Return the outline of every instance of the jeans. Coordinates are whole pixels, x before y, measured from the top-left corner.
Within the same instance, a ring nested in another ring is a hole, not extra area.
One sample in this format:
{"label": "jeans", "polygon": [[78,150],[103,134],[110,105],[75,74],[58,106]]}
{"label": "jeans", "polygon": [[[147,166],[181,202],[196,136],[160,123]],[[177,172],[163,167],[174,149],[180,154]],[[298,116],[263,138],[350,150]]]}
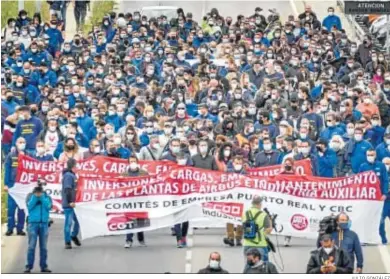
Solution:
{"label": "jeans", "polygon": [[[144,233],[142,232],[138,232],[137,234],[137,238],[139,242],[144,242]],[[130,234],[126,234],[126,241],[134,242],[133,241],[133,236],[134,234],[132,233],[128,233]]]}
{"label": "jeans", "polygon": [[388,241],[386,237],[385,224],[386,217],[390,219],[390,200],[386,200],[384,203],[383,209],[381,217],[379,229],[379,233],[381,237],[382,241],[383,244],[387,244]]}
{"label": "jeans", "polygon": [[[76,237],[78,235],[79,231],[79,223],[76,216],[73,208],[68,208],[64,209],[65,216],[64,231],[64,235],[65,243],[70,243],[72,237]],[[72,224],[74,221],[73,232],[71,233],[72,228]]]}
{"label": "jeans", "polygon": [[[8,220],[8,231],[13,231],[14,227],[16,226],[17,230],[17,232],[22,232],[24,227],[25,221],[25,215],[24,210],[20,209],[17,205],[15,201],[11,196],[12,195],[8,194],[8,210],[7,214]],[[17,219],[18,223],[15,226],[15,213],[17,209],[18,221]]]}
{"label": "jeans", "polygon": [[39,238],[39,242],[40,266],[41,270],[46,269],[47,267],[47,245],[49,230],[48,223],[29,223],[27,228],[28,232],[28,240],[27,261],[26,268],[33,269],[35,257],[35,250],[38,238]]}
{"label": "jeans", "polygon": [[83,26],[85,22],[85,19],[87,11],[86,7],[84,8],[79,7],[75,7],[74,10],[74,14],[76,22],[77,30],[80,30],[80,26]]}
{"label": "jeans", "polygon": [[262,247],[248,246],[244,246],[244,255],[246,258],[246,254],[249,249],[254,248],[258,249],[261,254],[261,259],[263,262],[267,262],[269,261],[268,252],[269,252],[268,247]]}
{"label": "jeans", "polygon": [[181,239],[186,237],[188,232],[189,223],[187,220],[187,222],[176,224],[174,227],[174,229],[176,236],[177,241],[180,241]]}

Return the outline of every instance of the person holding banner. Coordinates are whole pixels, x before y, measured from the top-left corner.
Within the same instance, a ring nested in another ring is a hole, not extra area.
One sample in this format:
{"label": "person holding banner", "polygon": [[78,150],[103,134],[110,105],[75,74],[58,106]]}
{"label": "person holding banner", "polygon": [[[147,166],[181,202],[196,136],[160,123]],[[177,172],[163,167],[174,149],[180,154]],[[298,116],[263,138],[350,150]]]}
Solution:
{"label": "person holding banner", "polygon": [[39,161],[54,161],[54,157],[50,154],[47,153],[47,148],[46,150],[45,142],[42,140],[38,140],[36,144],[36,152],[31,156]]}
{"label": "person holding banner", "polygon": [[[133,155],[129,157],[129,165],[128,169],[125,173],[121,174],[124,176],[131,177],[143,176],[147,176],[149,175],[147,172],[140,168],[139,164],[138,159],[135,155]],[[133,243],[133,233],[128,233],[130,234],[126,234],[126,241],[124,247],[125,248],[131,248]],[[142,232],[138,232],[137,234],[137,238],[139,243],[141,247],[146,247],[146,245],[144,239],[144,233]]]}
{"label": "person holding banner", "polygon": [[[4,191],[8,192],[8,189],[13,187],[15,183],[17,173],[18,163],[18,158],[19,154],[23,154],[26,147],[26,140],[20,136],[16,141],[16,150],[9,153],[5,160],[4,167],[5,167],[4,180]],[[8,225],[7,231],[4,235],[8,236],[12,235],[16,225],[17,234],[23,236],[27,234],[23,231],[25,220],[25,215],[24,210],[20,209],[17,205],[14,199],[8,193],[8,204],[7,202],[8,211],[7,209]],[[17,209],[18,222],[15,226],[15,213]]]}
{"label": "person holding banner", "polygon": [[[76,195],[77,183],[77,178],[75,174],[77,161],[71,157],[67,161],[67,167],[63,170],[62,185],[62,208],[63,206],[65,216],[64,229],[65,249],[72,249],[71,242],[72,240],[76,246],[82,246],[77,236],[79,232],[79,223],[74,211]],[[74,222],[73,230],[71,234],[72,226],[73,222]]]}
{"label": "person holding banner", "polygon": [[255,196],[252,201],[252,206],[249,210],[245,211],[242,217],[243,226],[244,232],[244,255],[252,248],[256,248],[261,253],[263,262],[269,262],[268,253],[269,251],[266,236],[272,232],[272,222],[267,213],[261,210],[262,201],[261,197]]}
{"label": "person holding banner", "polygon": [[[235,229],[234,224],[230,223],[227,223],[226,226],[227,238],[226,236],[223,240],[224,244],[228,245],[232,247],[235,245],[238,246],[242,246],[243,229],[241,225],[237,225]],[[230,173],[234,173],[244,175],[248,174],[247,173],[244,167],[244,160],[242,156],[238,155],[236,155],[233,159],[231,164],[228,165],[227,172]],[[234,240],[235,238],[236,242],[235,244]]]}
{"label": "person holding banner", "polygon": [[382,196],[381,200],[385,201],[380,223],[379,232],[382,240],[382,244],[387,244],[387,239],[385,229],[385,223],[386,215],[388,215],[388,211],[389,201],[386,201],[388,197],[389,193],[389,179],[387,170],[385,164],[381,162],[376,160],[377,155],[375,149],[369,149],[366,153],[367,158],[367,162],[360,166],[359,172],[372,171],[377,175],[380,181],[381,187]]}

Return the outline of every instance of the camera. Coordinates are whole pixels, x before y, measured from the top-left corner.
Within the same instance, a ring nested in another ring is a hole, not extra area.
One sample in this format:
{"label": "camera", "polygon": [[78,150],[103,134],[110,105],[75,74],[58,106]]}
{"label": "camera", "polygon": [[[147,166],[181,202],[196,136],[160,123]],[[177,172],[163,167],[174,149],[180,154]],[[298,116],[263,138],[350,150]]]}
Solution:
{"label": "camera", "polygon": [[319,226],[319,235],[321,236],[325,234],[331,234],[336,231],[337,231],[337,220],[336,216],[326,216],[320,221]]}
{"label": "camera", "polygon": [[37,185],[33,190],[33,194],[38,193],[42,193],[44,192],[44,188],[47,184],[45,180],[41,179],[39,179],[38,178]]}

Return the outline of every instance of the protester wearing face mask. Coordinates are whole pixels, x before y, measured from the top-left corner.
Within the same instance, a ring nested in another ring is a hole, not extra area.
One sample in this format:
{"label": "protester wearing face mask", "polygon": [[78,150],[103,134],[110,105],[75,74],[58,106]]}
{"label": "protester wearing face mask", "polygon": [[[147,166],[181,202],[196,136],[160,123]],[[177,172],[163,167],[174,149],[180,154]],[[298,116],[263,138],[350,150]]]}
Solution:
{"label": "protester wearing face mask", "polygon": [[334,135],[331,139],[329,143],[329,148],[335,151],[337,158],[337,165],[335,168],[335,177],[344,177],[346,174],[346,169],[344,164],[345,150],[345,145],[344,141],[342,137],[338,135]]}
{"label": "protester wearing face mask", "polygon": [[[122,176],[129,177],[148,176],[149,174],[144,170],[140,167],[138,159],[136,156],[131,156],[128,158],[129,166],[126,172],[122,174]],[[124,247],[125,248],[131,248],[133,244],[133,233],[130,233],[126,235],[126,241]],[[137,238],[140,246],[142,247],[146,247],[145,241],[144,234],[143,232],[138,232],[137,234]]]}
{"label": "protester wearing face mask", "polygon": [[199,168],[209,170],[218,170],[218,169],[214,156],[209,153],[209,145],[208,140],[202,139],[201,138],[198,142],[198,154],[194,155],[192,158],[193,166]]}
{"label": "protester wearing face mask", "polygon": [[358,173],[359,169],[362,164],[366,162],[366,156],[365,154],[368,149],[372,149],[372,145],[367,141],[363,139],[363,129],[357,127],[354,131],[354,135],[353,140],[349,140],[345,148],[345,152],[344,163],[347,169],[347,173]]}
{"label": "protester wearing face mask", "polygon": [[378,160],[381,161],[386,157],[390,157],[390,133],[388,132],[384,133],[383,142],[377,146],[375,150],[376,150]]}
{"label": "protester wearing face mask", "polygon": [[[25,154],[26,146],[26,141],[23,137],[18,137],[16,141],[16,148],[8,154],[5,160],[4,167],[5,170],[4,175],[4,191],[7,192],[9,191],[7,190],[13,187],[16,179],[18,164],[18,158],[19,154]],[[12,235],[16,226],[17,234],[23,236],[27,234],[23,231],[25,219],[25,215],[24,210],[20,209],[17,205],[15,200],[8,194],[7,211],[7,215],[8,219],[6,236]],[[15,216],[16,210],[19,212],[17,214],[18,218],[18,222],[16,225]]]}
{"label": "protester wearing face mask", "polygon": [[270,138],[264,138],[263,141],[263,151],[260,152],[256,155],[254,167],[263,167],[268,166],[277,165],[279,161],[280,154],[279,152],[272,149],[272,143]]}
{"label": "protester wearing face mask", "polygon": [[360,166],[359,172],[372,171],[377,175],[380,181],[381,193],[382,195],[380,200],[385,201],[384,206],[384,210],[382,211],[382,215],[379,230],[380,235],[382,240],[382,244],[387,244],[387,241],[385,229],[385,220],[388,209],[389,203],[387,200],[389,196],[389,181],[388,172],[386,168],[385,164],[378,160],[377,159],[377,155],[374,149],[367,149],[366,155],[367,161]]}
{"label": "protester wearing face mask", "polygon": [[63,151],[57,159],[61,162],[66,162],[71,158],[78,160],[82,159],[82,155],[79,151],[79,146],[74,137],[75,137],[75,133],[73,132],[69,134],[67,139],[65,139],[63,147]]}
{"label": "protester wearing face mask", "polygon": [[83,159],[88,159],[101,154],[101,147],[99,141],[95,139],[94,139],[90,141],[89,149],[83,153]]}
{"label": "protester wearing face mask", "polygon": [[221,255],[217,252],[212,252],[209,257],[209,263],[207,267],[199,270],[198,273],[199,274],[228,274],[228,271],[224,270],[221,266]]}
{"label": "protester wearing face mask", "polygon": [[317,150],[316,155],[316,167],[318,175],[319,176],[324,177],[328,177],[330,178],[335,177],[334,170],[334,169],[337,165],[337,156],[334,150],[328,147],[328,140],[324,139],[319,139],[316,145]]}
{"label": "protester wearing face mask", "polygon": [[355,269],[355,256],[356,258],[356,269],[355,273],[362,273],[363,265],[363,253],[359,238],[355,232],[350,229],[352,223],[349,217],[346,213],[340,213],[336,218],[338,226],[337,231],[332,233],[331,235],[335,245],[340,248],[345,250],[348,253],[350,261],[350,268]]}
{"label": "protester wearing face mask", "polygon": [[261,259],[263,258],[261,253],[255,248],[250,248],[246,253],[247,264],[243,272],[245,274],[277,274],[278,272],[274,264],[269,261],[265,262]]}
{"label": "protester wearing face mask", "polygon": [[320,137],[321,138],[328,140],[330,140],[334,135],[338,135],[342,136],[344,133],[344,131],[340,128],[336,127],[335,121],[336,115],[333,113],[328,113],[326,116],[326,124],[327,128],[326,128],[321,132]]}
{"label": "protester wearing face mask", "polygon": [[40,133],[43,129],[43,125],[40,119],[36,117],[31,115],[30,107],[24,106],[19,108],[19,116],[20,120],[19,120],[13,135],[13,141],[12,145],[15,146],[16,141],[19,137],[23,137],[26,141],[26,152],[32,152],[35,150],[36,142]]}
{"label": "protester wearing face mask", "polygon": [[320,248],[311,252],[310,258],[307,267],[306,274],[349,274],[353,272],[353,268],[348,254],[349,253],[335,245],[334,241],[331,235],[327,234],[321,235],[320,244]]}
{"label": "protester wearing face mask", "polygon": [[47,153],[47,149],[43,140],[38,140],[36,144],[36,150],[34,154],[28,154],[30,155],[35,159],[39,161],[45,162],[46,161],[54,161],[54,158],[52,154]]}

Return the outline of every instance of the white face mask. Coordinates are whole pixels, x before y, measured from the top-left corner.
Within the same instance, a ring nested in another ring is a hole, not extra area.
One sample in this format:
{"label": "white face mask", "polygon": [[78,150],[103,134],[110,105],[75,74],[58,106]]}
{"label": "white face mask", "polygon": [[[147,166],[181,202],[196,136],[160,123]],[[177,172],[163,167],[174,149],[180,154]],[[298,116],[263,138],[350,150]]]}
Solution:
{"label": "white face mask", "polygon": [[323,248],[325,252],[325,253],[329,255],[333,250],[333,247],[329,248]]}
{"label": "white face mask", "polygon": [[118,137],[114,138],[114,144],[118,145],[121,144],[121,138],[116,138]]}
{"label": "white face mask", "polygon": [[44,147],[37,147],[37,153],[39,154],[43,154],[45,151]]}
{"label": "white face mask", "polygon": [[181,160],[177,160],[178,165],[185,166],[187,162],[187,160],[185,159],[179,159]]}
{"label": "white face mask", "polygon": [[301,148],[301,151],[299,151],[303,154],[309,154],[310,152],[310,147],[305,147]]}
{"label": "white face mask", "polygon": [[94,148],[94,153],[100,153],[100,147],[98,146]]}
{"label": "white face mask", "polygon": [[354,134],[354,128],[347,128],[347,133],[350,137],[351,136]]}
{"label": "white face mask", "polygon": [[355,135],[354,137],[356,141],[361,141],[363,138],[363,136],[359,134],[360,135]]}
{"label": "white face mask", "polygon": [[242,165],[238,165],[234,164],[233,166],[235,171],[241,171],[242,169]]}
{"label": "white face mask", "polygon": [[367,160],[369,163],[373,163],[375,160],[375,156],[367,156]]}
{"label": "white face mask", "polygon": [[337,151],[338,150],[340,149],[340,143],[332,142],[331,142],[329,146],[331,146],[329,147]]}
{"label": "white face mask", "polygon": [[204,154],[207,153],[208,147],[206,146],[200,146],[199,149],[200,153]]}
{"label": "white face mask", "polygon": [[209,263],[210,268],[213,269],[219,269],[220,265],[219,261],[214,260],[210,260]]}
{"label": "white face mask", "polygon": [[272,149],[272,145],[270,144],[264,144],[263,146],[265,151],[270,151]]}
{"label": "white face mask", "polygon": [[131,170],[135,170],[138,169],[138,164],[134,162],[132,163],[130,163],[130,168]]}
{"label": "white face mask", "polygon": [[224,150],[224,155],[225,157],[229,157],[231,153],[231,151],[229,150]]}
{"label": "white face mask", "polygon": [[21,144],[17,144],[17,147],[19,151],[24,151],[26,146],[26,144],[24,143],[19,143]]}

